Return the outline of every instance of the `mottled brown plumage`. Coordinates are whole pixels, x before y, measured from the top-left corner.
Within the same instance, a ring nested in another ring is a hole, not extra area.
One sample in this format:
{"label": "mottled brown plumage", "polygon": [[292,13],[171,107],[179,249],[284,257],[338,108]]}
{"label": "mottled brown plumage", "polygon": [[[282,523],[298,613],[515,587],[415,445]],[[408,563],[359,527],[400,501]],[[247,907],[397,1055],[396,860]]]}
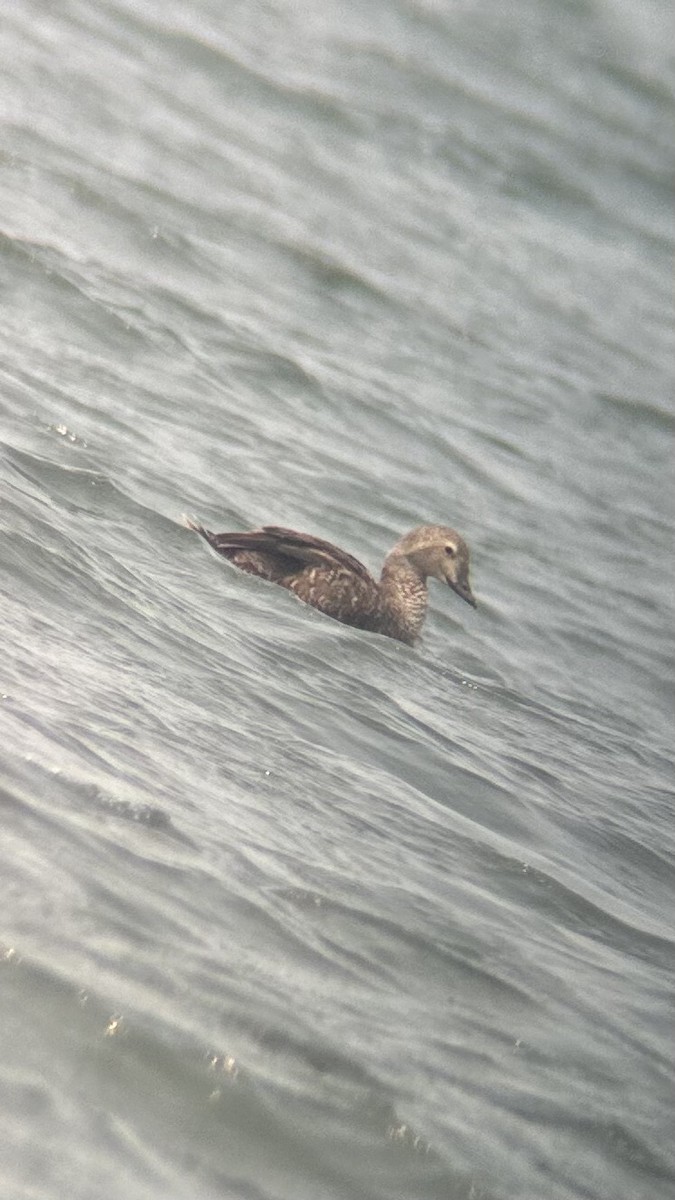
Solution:
{"label": "mottled brown plumage", "polygon": [[469,550],[461,536],[450,528],[433,525],[420,526],[401,538],[386,557],[378,583],[363,564],[343,550],[314,536],[275,526],[268,526],[249,532],[215,534],[185,517],[186,526],[201,535],[212,548],[242,570],[273,582],[293,592],[303,601],[345,624],[379,633],[412,644],[419,635],[426,615],[427,599],[426,578],[433,577],[447,584],[471,606],[477,607],[469,584]]}

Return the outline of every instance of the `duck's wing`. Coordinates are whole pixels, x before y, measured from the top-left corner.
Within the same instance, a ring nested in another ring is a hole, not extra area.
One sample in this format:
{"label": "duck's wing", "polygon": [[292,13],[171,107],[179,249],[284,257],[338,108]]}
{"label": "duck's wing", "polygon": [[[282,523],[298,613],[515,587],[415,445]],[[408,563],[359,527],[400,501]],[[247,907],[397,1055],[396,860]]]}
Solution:
{"label": "duck's wing", "polygon": [[274,581],[301,573],[308,567],[322,567],[331,572],[347,573],[371,585],[375,583],[367,569],[361,562],[335,545],[316,537],[283,527],[266,526],[254,531],[214,533],[185,517],[185,524],[204,538],[212,548],[241,569]]}
{"label": "duck's wing", "polygon": [[293,558],[298,564],[320,566],[331,568],[340,568],[369,583],[373,582],[370,572],[358,559],[331,543],[315,536],[276,526],[266,526],[250,535],[270,539],[270,545],[285,557]]}

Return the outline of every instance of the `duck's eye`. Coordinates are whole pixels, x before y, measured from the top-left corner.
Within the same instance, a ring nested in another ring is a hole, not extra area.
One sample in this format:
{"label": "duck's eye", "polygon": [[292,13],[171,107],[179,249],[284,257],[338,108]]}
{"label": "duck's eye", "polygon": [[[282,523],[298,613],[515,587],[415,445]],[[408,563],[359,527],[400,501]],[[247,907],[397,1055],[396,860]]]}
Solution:
{"label": "duck's eye", "polygon": [[456,547],[450,544],[445,546],[445,553],[450,557],[454,557],[456,553]]}

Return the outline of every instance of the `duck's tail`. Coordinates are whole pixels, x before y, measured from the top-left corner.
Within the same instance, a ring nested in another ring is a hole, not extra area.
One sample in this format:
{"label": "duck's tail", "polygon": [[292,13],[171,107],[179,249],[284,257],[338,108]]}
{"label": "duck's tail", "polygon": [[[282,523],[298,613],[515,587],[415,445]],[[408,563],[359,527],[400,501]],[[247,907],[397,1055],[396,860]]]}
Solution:
{"label": "duck's tail", "polygon": [[202,524],[183,514],[182,521],[186,528],[198,534],[214,549],[218,550],[217,541],[217,535],[202,525]]}
{"label": "duck's tail", "polygon": [[199,534],[204,537],[206,537],[209,531],[206,530],[204,526],[194,520],[185,514],[182,514],[182,523],[186,528]]}

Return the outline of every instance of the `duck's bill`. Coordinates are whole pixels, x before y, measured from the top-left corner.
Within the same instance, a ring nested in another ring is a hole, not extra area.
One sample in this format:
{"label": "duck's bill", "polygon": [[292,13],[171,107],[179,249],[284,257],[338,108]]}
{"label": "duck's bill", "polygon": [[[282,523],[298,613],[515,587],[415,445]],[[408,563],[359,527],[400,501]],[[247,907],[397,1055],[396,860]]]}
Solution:
{"label": "duck's bill", "polygon": [[468,583],[458,582],[450,582],[449,585],[456,594],[473,608],[477,608],[477,602]]}

